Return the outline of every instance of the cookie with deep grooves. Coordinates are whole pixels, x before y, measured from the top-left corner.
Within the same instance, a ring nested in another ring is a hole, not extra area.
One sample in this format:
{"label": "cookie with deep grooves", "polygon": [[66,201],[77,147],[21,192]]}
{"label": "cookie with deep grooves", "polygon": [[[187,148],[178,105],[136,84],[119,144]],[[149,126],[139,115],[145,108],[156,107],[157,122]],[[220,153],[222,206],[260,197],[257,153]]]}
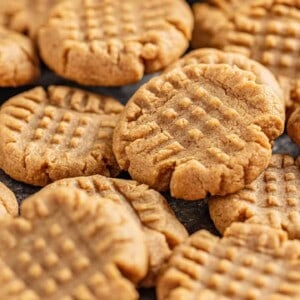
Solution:
{"label": "cookie with deep grooves", "polygon": [[300,103],[300,84],[298,78],[300,74],[300,64],[297,59],[298,52],[300,45],[300,24],[299,20],[300,12],[300,3],[296,0],[272,0],[268,1],[248,1],[242,5],[236,5],[237,0],[228,2],[227,9],[215,3],[197,4],[193,7],[196,20],[192,46],[197,47],[209,46],[220,48],[226,51],[241,53],[263,64],[267,67],[276,75],[284,89],[286,97],[286,104],[289,111],[293,108],[295,104]]}
{"label": "cookie with deep grooves", "polygon": [[16,198],[13,192],[6,186],[2,183],[0,181],[0,218],[6,216],[10,215],[13,216],[17,216],[18,214],[18,203]]}
{"label": "cookie with deep grooves", "polygon": [[112,134],[118,118],[123,106],[116,100],[110,97],[90,93],[82,90],[64,86],[52,86],[47,89],[38,87],[13,97],[4,104],[0,112],[0,167],[13,178],[30,184],[43,186],[52,181],[64,178],[85,175],[100,174],[113,177],[118,174],[119,170],[112,151]]}
{"label": "cookie with deep grooves", "polygon": [[109,199],[125,207],[138,223],[142,225],[147,247],[149,254],[149,270],[147,276],[140,285],[147,286],[154,285],[156,278],[158,272],[170,255],[173,248],[185,240],[188,235],[184,227],[177,219],[164,197],[144,184],[140,184],[131,180],[115,179],[97,175],[92,176],[63,179],[55,182],[47,186],[32,197],[41,197],[41,193],[44,193],[50,190],[55,190],[59,187],[75,188],[86,192],[90,197],[92,201],[96,196],[102,200]]}
{"label": "cookie with deep grooves", "polygon": [[[168,67],[165,71],[167,72],[177,67],[181,68],[187,66],[195,64],[228,64],[232,66],[235,66],[243,70],[252,72],[256,77],[256,82],[269,85],[282,100],[283,102],[283,94],[282,90],[274,76],[269,70],[259,63],[242,55],[238,53],[233,53],[227,52],[213,48],[201,48],[191,51],[173,64]],[[281,117],[284,118],[284,116]]]}
{"label": "cookie with deep grooves", "polygon": [[264,224],[287,231],[289,238],[295,238],[300,239],[300,180],[299,159],[296,160],[290,156],[279,154],[274,154],[268,167],[257,179],[240,191],[236,193],[222,197],[213,197],[208,201],[210,214],[213,221],[217,229],[222,233],[232,223],[238,221],[243,221]]}
{"label": "cookie with deep grooves", "polygon": [[9,30],[0,27],[0,87],[14,87],[28,84],[33,82],[40,76],[39,61],[38,56],[35,49],[33,42],[27,37],[19,33]]}
{"label": "cookie with deep grooves", "polygon": [[196,64],[175,69],[151,80],[140,88],[133,96],[127,104],[119,120],[114,133],[113,148],[118,162],[121,168],[129,171],[133,179],[145,183],[158,190],[166,190],[170,187],[171,193],[174,197],[191,200],[204,198],[208,193],[215,195],[222,195],[235,192],[254,180],[267,167],[271,154],[271,147],[270,142],[282,133],[284,125],[282,101],[269,85],[259,83],[253,72],[241,70],[237,67],[226,64]]}
{"label": "cookie with deep grooves", "polygon": [[45,63],[59,75],[85,85],[117,86],[139,81],[145,73],[153,73],[165,67],[181,56],[188,47],[193,25],[192,13],[187,3],[182,0],[154,0],[150,1],[136,0],[94,0],[90,1],[82,0],[67,0],[54,6],[47,22],[40,30],[38,35],[40,52]]}
{"label": "cookie with deep grooves", "polygon": [[0,246],[0,264],[1,268],[0,281],[0,298],[8,300],[23,299],[39,300],[56,299],[138,299],[138,294],[134,285],[141,280],[147,271],[147,254],[143,236],[141,229],[128,212],[120,205],[108,199],[104,201],[96,198],[91,202],[86,193],[69,188],[52,191],[39,198],[25,200],[22,209],[22,218],[0,220],[1,227]]}
{"label": "cookie with deep grooves", "polygon": [[274,229],[268,226],[240,223],[236,223],[227,229],[223,238],[216,237],[204,230],[198,231],[175,249],[165,269],[158,280],[157,292],[158,300],[190,300],[194,299],[201,300],[252,300],[273,299],[296,300],[300,298],[300,241],[296,240],[292,241],[288,240],[286,235],[283,231]]}

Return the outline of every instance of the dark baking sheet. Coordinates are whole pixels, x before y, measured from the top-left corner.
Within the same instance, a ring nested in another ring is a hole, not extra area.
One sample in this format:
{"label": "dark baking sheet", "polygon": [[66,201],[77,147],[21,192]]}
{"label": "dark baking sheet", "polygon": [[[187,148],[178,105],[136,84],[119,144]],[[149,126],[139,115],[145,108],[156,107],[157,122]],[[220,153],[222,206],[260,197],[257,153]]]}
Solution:
{"label": "dark baking sheet", "polygon": [[[69,81],[67,81],[55,75],[44,66],[40,80],[33,85],[20,88],[0,88],[0,104],[4,103],[9,98],[19,93],[38,85],[46,86],[53,85],[68,85],[83,88],[97,93],[110,95],[114,97],[124,104],[129,100],[131,96],[138,88],[142,84],[148,81],[153,76],[145,76],[142,81],[136,84],[118,88],[87,87],[83,87]],[[168,200],[171,206],[179,219],[185,226],[190,234],[200,229],[206,229],[213,233],[217,234],[214,226],[209,216],[206,200],[194,201],[187,201],[177,200],[173,198],[167,193],[163,194]],[[5,184],[14,191],[20,204],[24,199],[38,190],[38,188],[18,182],[12,179],[0,170],[0,181]],[[287,153],[292,155],[295,157],[299,155],[300,149],[293,143],[291,141],[288,136],[284,134],[275,143],[273,152],[278,153]],[[140,289],[140,300],[155,300],[155,289]],[[129,178],[128,173],[122,173],[120,177],[125,178]],[[188,1],[191,3],[198,2],[196,1]]]}

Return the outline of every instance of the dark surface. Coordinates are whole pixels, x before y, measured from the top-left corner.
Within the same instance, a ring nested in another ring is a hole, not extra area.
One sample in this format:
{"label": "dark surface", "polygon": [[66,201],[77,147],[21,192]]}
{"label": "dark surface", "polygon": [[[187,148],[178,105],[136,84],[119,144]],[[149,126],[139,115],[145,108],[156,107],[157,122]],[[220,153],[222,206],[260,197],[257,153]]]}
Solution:
{"label": "dark surface", "polygon": [[[216,234],[217,233],[209,216],[207,204],[205,200],[195,201],[185,201],[173,199],[167,192],[165,195],[180,221],[185,225],[190,234],[200,229],[206,229]],[[4,102],[9,98],[36,85],[44,85],[42,86],[65,84],[65,85],[78,86],[55,75],[44,67],[43,73],[41,79],[32,86],[12,89],[0,89],[0,104]],[[124,104],[126,103],[131,96],[137,89],[140,85],[150,79],[153,76],[146,76],[140,83],[118,88],[92,88],[84,87],[84,88],[97,93],[112,95]],[[14,181],[0,170],[0,181],[5,184],[14,191],[19,202],[20,203],[27,197],[38,190],[38,188]],[[299,155],[299,148],[294,144],[290,140],[285,134],[276,141],[274,148],[274,152],[279,153],[289,153],[294,156]],[[155,293],[154,289],[140,289],[141,300],[155,300]],[[121,177],[124,178],[128,178],[128,174],[123,173]],[[196,1],[188,1],[191,3],[198,2]]]}
{"label": "dark surface", "polygon": [[205,1],[197,0],[189,0],[186,2],[190,2],[188,3],[193,4],[197,2],[203,2]]}

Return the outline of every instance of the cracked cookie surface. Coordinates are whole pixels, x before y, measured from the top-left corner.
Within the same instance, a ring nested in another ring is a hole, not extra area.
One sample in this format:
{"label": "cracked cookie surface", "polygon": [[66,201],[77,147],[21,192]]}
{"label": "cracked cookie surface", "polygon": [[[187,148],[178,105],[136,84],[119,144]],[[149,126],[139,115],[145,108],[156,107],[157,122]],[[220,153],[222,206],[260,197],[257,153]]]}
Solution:
{"label": "cracked cookie surface", "polygon": [[201,300],[215,299],[230,300],[249,300],[274,299],[297,300],[300,296],[300,241],[296,240],[292,241],[288,240],[285,232],[267,226],[241,223],[236,223],[227,229],[223,238],[219,238],[204,230],[198,231],[190,237],[182,244],[175,249],[165,269],[158,280],[157,292],[158,300],[190,300],[194,299]]}
{"label": "cracked cookie surface", "polygon": [[28,84],[33,82],[39,77],[40,73],[39,65],[39,61],[33,42],[29,38],[11,30],[9,30],[0,27],[0,87],[15,87]]}
{"label": "cracked cookie surface", "polygon": [[[270,86],[279,97],[283,100],[283,94],[282,90],[273,74],[265,67],[259,63],[251,59],[247,58],[243,55],[236,53],[227,52],[213,48],[202,48],[191,51],[173,64],[168,67],[165,71],[166,72],[170,71],[177,67],[181,68],[187,66],[195,64],[227,64],[231,66],[237,66],[239,69],[252,72],[256,77],[256,82]],[[282,115],[282,120],[284,117]]]}
{"label": "cracked cookie surface", "polygon": [[268,1],[212,1],[207,4],[196,4],[194,7],[194,14],[196,19],[192,45],[196,48],[199,47],[208,46],[220,48],[226,51],[234,52],[243,54],[261,63],[270,69],[277,77],[284,91],[287,109],[290,111],[293,110],[294,106],[300,103],[300,83],[298,79],[300,72],[300,64],[297,59],[300,43],[300,25],[299,21],[300,11],[300,6],[299,1],[293,0],[272,0]]}
{"label": "cracked cookie surface", "polygon": [[89,85],[117,86],[139,81],[145,73],[152,73],[165,67],[177,59],[187,49],[193,24],[192,14],[188,5],[182,0],[155,0],[151,1],[135,0],[124,1],[120,0],[80,0],[72,1],[68,0],[55,6],[51,12],[48,22],[39,32],[39,45],[42,57],[46,64],[57,73],[62,76],[82,84]]}
{"label": "cracked cookie surface", "polygon": [[287,231],[289,238],[296,239],[300,239],[300,195],[299,191],[300,181],[299,158],[296,161],[292,156],[278,154],[274,154],[268,167],[258,178],[239,192],[223,197],[212,197],[208,202],[211,217],[217,229],[222,233],[232,223],[238,221],[242,221],[267,225]]}
{"label": "cracked cookie surface", "polygon": [[120,167],[124,170],[128,170],[133,179],[145,183],[158,190],[166,190],[170,187],[171,193],[174,197],[189,200],[199,199],[203,198],[209,193],[213,195],[222,195],[239,190],[252,181],[267,167],[271,154],[271,147],[270,142],[282,133],[284,125],[282,101],[269,86],[256,82],[257,78],[252,72],[242,70],[237,67],[226,64],[212,65],[204,65],[196,64],[181,68],[177,68],[151,80],[139,89],[127,104],[116,127],[114,134],[113,149]]}
{"label": "cracked cookie surface", "polygon": [[91,202],[96,196],[103,201],[109,199],[123,206],[133,217],[138,223],[142,225],[143,230],[149,255],[149,268],[147,276],[143,279],[142,286],[154,286],[157,275],[161,267],[169,257],[173,248],[185,240],[188,235],[184,227],[177,219],[165,198],[156,191],[143,184],[140,184],[135,181],[129,180],[108,178],[100,175],[94,175],[92,176],[63,179],[55,182],[47,186],[32,197],[41,197],[41,194],[51,190],[55,190],[59,187],[74,188],[86,192],[89,196]]}
{"label": "cracked cookie surface", "polygon": [[116,176],[119,170],[112,151],[112,134],[118,118],[123,107],[116,99],[91,93],[78,89],[62,86],[52,86],[47,89],[38,87],[13,97],[4,104],[0,112],[0,133],[1,137],[0,144],[0,166],[8,175],[17,180],[31,184],[43,186],[55,180],[64,178],[84,175],[101,174],[107,176]]}
{"label": "cracked cookie surface", "polygon": [[8,300],[22,299],[41,300],[64,299],[110,299],[135,300],[139,298],[134,285],[141,280],[147,271],[147,254],[141,229],[128,212],[120,205],[109,199],[102,201],[96,198],[91,201],[85,193],[77,190],[61,188],[43,195],[39,198],[25,200],[22,207],[22,218],[0,220],[1,227],[0,248],[0,264],[1,268],[0,283],[0,298]]}

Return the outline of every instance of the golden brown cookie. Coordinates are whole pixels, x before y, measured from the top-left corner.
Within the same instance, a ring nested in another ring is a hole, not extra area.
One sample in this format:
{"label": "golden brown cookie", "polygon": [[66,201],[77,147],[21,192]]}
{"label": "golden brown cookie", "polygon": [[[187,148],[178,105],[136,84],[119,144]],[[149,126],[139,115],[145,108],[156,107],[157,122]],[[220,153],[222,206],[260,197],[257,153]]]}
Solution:
{"label": "golden brown cookie", "polygon": [[58,189],[43,195],[43,197],[25,200],[22,209],[23,218],[0,220],[1,231],[0,242],[0,265],[1,269],[0,282],[0,298],[6,300],[27,299],[33,300],[68,299],[116,299],[129,300],[138,299],[138,294],[134,285],[141,280],[147,271],[147,254],[141,229],[126,210],[120,205],[108,199],[101,201],[97,198],[90,200],[86,193],[69,188],[67,189]]}
{"label": "golden brown cookie", "polygon": [[165,67],[177,59],[186,50],[188,46],[193,24],[192,14],[188,5],[182,0],[154,0],[150,1],[136,0],[94,0],[90,1],[78,0],[74,1],[68,0],[56,5],[51,12],[48,22],[39,32],[39,45],[42,57],[46,64],[58,74],[64,77],[86,85],[101,85],[110,86],[123,85],[140,80],[145,73],[152,73]]}
{"label": "golden brown cookie", "polygon": [[282,133],[284,121],[283,114],[283,104],[272,88],[257,81],[257,77],[251,72],[242,70],[237,67],[226,64],[215,65],[211,64],[196,64],[175,69],[151,80],[139,89],[127,104],[116,127],[114,134],[113,149],[121,169],[128,170],[134,180],[145,183],[158,190],[165,190],[169,188],[174,197],[189,200],[204,198],[207,194],[220,195],[235,192],[254,180],[267,167],[271,154],[271,141]]}
{"label": "golden brown cookie", "polygon": [[267,226],[249,224],[235,223],[225,231],[225,236],[221,239],[204,230],[198,231],[175,249],[164,271],[159,278],[157,289],[158,300],[190,300],[194,299],[201,300],[269,300],[273,299],[288,300],[300,300],[300,240],[290,241],[284,232]]}
{"label": "golden brown cookie", "polygon": [[26,11],[26,15],[28,19],[28,34],[31,38],[35,40],[37,37],[38,32],[41,26],[43,26],[47,21],[51,10],[53,6],[65,0],[27,0]]}
{"label": "golden brown cookie", "polygon": [[299,145],[300,145],[300,106],[299,106],[295,108],[288,120],[287,127],[287,131],[288,135],[292,138],[293,141]]}
{"label": "golden brown cookie", "polygon": [[235,9],[241,9],[243,5],[244,6],[248,5],[256,1],[262,1],[260,0],[208,0],[208,3],[223,10],[225,13],[229,14],[233,14],[235,13]]}
{"label": "golden brown cookie", "polygon": [[116,176],[119,170],[112,151],[112,134],[118,118],[123,106],[117,101],[111,97],[94,94],[81,90],[64,86],[53,86],[46,89],[38,87],[13,97],[4,104],[0,112],[0,167],[13,178],[30,184],[43,186],[52,181],[64,178],[84,175],[101,174],[107,176]]}
{"label": "golden brown cookie", "polygon": [[18,214],[18,203],[16,198],[13,192],[6,186],[2,183],[0,181],[0,218],[10,215],[13,216],[17,216]]}
{"label": "golden brown cookie", "polygon": [[194,11],[196,20],[192,46],[197,47],[209,46],[220,48],[226,51],[241,53],[263,64],[267,67],[276,75],[285,91],[287,108],[290,110],[295,104],[300,103],[300,92],[298,78],[300,75],[300,64],[297,59],[298,51],[300,44],[300,24],[299,20],[300,10],[300,3],[296,0],[271,0],[267,1],[248,1],[242,5],[236,5],[236,2],[243,2],[241,1],[230,1],[227,5],[227,10],[220,5],[212,4],[198,4],[194,7]]}
{"label": "golden brown cookie", "polygon": [[3,27],[16,31],[23,33],[27,32],[28,26],[28,20],[25,9],[27,2],[33,0],[1,0],[0,3],[0,26]]}
{"label": "golden brown cookie", "polygon": [[13,31],[5,29],[0,27],[0,87],[14,87],[28,84],[34,82],[38,78],[40,74],[38,57],[33,43],[29,38],[22,35]]}
{"label": "golden brown cookie", "polygon": [[232,223],[238,221],[243,221],[268,225],[277,228],[287,231],[290,238],[295,238],[300,239],[300,172],[299,167],[300,157],[296,160],[290,156],[279,154],[274,154],[268,167],[257,179],[240,191],[236,193],[222,197],[214,197],[209,200],[209,208],[211,217],[217,229],[222,233]]}
{"label": "golden brown cookie", "polygon": [[185,240],[188,235],[184,227],[177,219],[164,197],[144,184],[140,184],[135,181],[109,178],[98,175],[64,179],[55,182],[49,185],[32,197],[41,197],[41,193],[47,192],[50,190],[55,190],[59,187],[74,188],[79,189],[86,192],[92,200],[97,197],[104,201],[110,199],[124,207],[134,218],[138,223],[142,225],[149,254],[149,268],[147,276],[142,283],[143,286],[150,286],[154,285],[158,271],[170,255],[173,248]]}
{"label": "golden brown cookie", "polygon": [[206,3],[197,3],[193,5],[194,22],[194,26],[192,36],[191,45],[193,48],[210,47],[214,47],[218,46],[217,42],[215,41],[215,37],[219,31],[223,31],[224,27],[228,28],[228,20],[227,15],[218,7],[216,7],[210,2]]}
{"label": "golden brown cookie", "polygon": [[232,66],[235,66],[243,70],[252,72],[256,76],[256,80],[258,83],[265,84],[269,85],[283,101],[283,94],[282,90],[274,76],[270,71],[259,63],[251,59],[246,58],[245,56],[237,53],[233,53],[227,52],[213,48],[202,48],[190,52],[177,61],[173,64],[168,67],[165,71],[167,72],[177,67],[183,67],[195,64],[228,64]]}
{"label": "golden brown cookie", "polygon": [[195,23],[193,31],[191,44],[193,48],[209,47],[217,47],[220,45],[219,36],[218,36],[220,31],[224,32],[225,30],[229,30],[230,26],[230,21],[234,16],[237,12],[240,13],[244,10],[249,8],[249,6],[260,0],[209,0],[204,3],[196,3],[193,5],[194,23]]}

